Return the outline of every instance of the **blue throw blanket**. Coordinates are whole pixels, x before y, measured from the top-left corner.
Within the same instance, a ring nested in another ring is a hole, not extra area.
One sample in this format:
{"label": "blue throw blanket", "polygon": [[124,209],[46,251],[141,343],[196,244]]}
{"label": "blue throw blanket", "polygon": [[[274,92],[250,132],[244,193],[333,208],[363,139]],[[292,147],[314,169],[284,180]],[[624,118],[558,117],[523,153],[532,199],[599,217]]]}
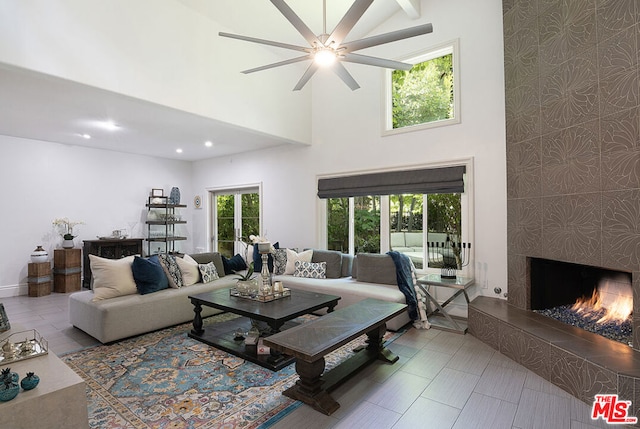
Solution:
{"label": "blue throw blanket", "polygon": [[405,296],[408,307],[408,313],[411,320],[418,320],[417,298],[415,290],[411,268],[411,263],[409,257],[396,251],[386,252],[393,260],[396,267],[396,272],[398,287],[399,289]]}

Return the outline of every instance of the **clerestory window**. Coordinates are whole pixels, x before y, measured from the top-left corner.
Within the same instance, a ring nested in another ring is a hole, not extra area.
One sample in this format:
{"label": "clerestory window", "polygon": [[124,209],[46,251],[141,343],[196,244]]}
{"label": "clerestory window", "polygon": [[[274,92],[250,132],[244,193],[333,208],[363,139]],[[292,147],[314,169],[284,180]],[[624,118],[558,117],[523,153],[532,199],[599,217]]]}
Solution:
{"label": "clerestory window", "polygon": [[383,135],[393,134],[452,124],[460,122],[459,106],[458,63],[458,44],[457,40],[404,60],[415,65],[409,70],[387,70],[385,76],[385,97],[383,119]]}

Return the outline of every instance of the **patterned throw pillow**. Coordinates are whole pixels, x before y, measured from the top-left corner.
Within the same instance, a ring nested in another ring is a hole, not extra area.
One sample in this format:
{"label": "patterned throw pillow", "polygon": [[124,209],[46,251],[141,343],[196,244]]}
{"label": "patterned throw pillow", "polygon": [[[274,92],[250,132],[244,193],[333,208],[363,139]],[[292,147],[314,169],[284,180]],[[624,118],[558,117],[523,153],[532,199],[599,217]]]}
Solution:
{"label": "patterned throw pillow", "polygon": [[315,263],[309,262],[299,261],[295,261],[295,270],[293,274],[296,277],[302,277],[311,278],[322,279],[326,278],[326,262]]}
{"label": "patterned throw pillow", "polygon": [[199,264],[198,267],[200,271],[202,278],[202,283],[209,283],[219,278],[217,270],[213,262],[210,262],[206,264]]}
{"label": "patterned throw pillow", "polygon": [[287,254],[286,249],[276,249],[274,257],[274,275],[280,275],[284,274],[286,270]]}
{"label": "patterned throw pillow", "polygon": [[183,281],[181,272],[174,256],[169,254],[159,254],[158,257],[161,263],[162,267],[166,274],[169,281],[169,286],[172,288],[181,288],[183,285]]}

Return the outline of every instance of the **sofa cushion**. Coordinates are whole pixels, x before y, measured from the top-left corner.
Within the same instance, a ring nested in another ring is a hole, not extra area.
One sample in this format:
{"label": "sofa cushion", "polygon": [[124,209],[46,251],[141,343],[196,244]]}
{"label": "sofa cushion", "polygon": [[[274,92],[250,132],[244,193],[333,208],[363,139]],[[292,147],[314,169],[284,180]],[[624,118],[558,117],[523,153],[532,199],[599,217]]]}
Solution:
{"label": "sofa cushion", "polygon": [[403,232],[391,232],[390,235],[390,247],[394,249],[398,247],[406,247],[405,240],[405,233]]}
{"label": "sofa cushion", "polygon": [[168,280],[156,254],[147,258],[143,258],[135,255],[132,265],[132,272],[138,293],[142,295],[159,291],[168,288]]}
{"label": "sofa cushion", "polygon": [[300,261],[295,261],[295,270],[293,274],[294,277],[303,277],[308,278],[323,279],[327,278],[326,275],[326,262],[317,262],[319,263]]}
{"label": "sofa cushion", "polygon": [[168,279],[170,288],[181,288],[183,285],[182,275],[179,267],[176,261],[176,256],[164,253],[158,255],[161,265]]}
{"label": "sofa cushion", "polygon": [[405,232],[405,243],[406,247],[417,248],[423,248],[423,233],[421,232]]}
{"label": "sofa cushion", "polygon": [[311,262],[315,263],[324,262],[326,263],[326,278],[340,278],[342,273],[342,258],[341,253],[336,251],[318,250],[313,250]]}
{"label": "sofa cushion", "polygon": [[286,249],[287,255],[287,260],[285,272],[284,274],[288,275],[292,275],[295,271],[295,265],[296,261],[311,262],[313,254],[313,250],[311,249],[298,253],[290,249]]}
{"label": "sofa cushion", "polygon": [[137,294],[137,289],[136,284],[133,276],[132,265],[135,256],[130,256],[120,259],[109,259],[103,258],[93,255],[89,255],[90,267],[92,272],[94,296],[92,300],[96,301],[126,295]]}
{"label": "sofa cushion", "polygon": [[276,275],[280,275],[284,274],[286,269],[287,255],[286,249],[276,249],[274,256],[274,269],[273,273]]}
{"label": "sofa cushion", "polygon": [[224,277],[225,274],[223,261],[222,256],[219,252],[208,252],[206,253],[199,253],[189,255],[199,264],[206,264],[210,262],[214,263],[219,277]]}
{"label": "sofa cushion", "polygon": [[240,271],[248,268],[245,261],[240,254],[236,254],[236,255],[229,259],[223,256],[222,257],[223,264],[224,268],[224,274],[233,274],[237,271]]}
{"label": "sofa cushion", "polygon": [[385,254],[377,254],[359,253],[356,258],[357,268],[357,280],[360,282],[387,284],[397,285],[396,268],[394,263],[391,257]]}
{"label": "sofa cushion", "polygon": [[342,259],[341,264],[342,267],[341,272],[341,277],[348,277],[352,276],[352,269],[354,260],[354,256],[349,254],[342,253],[341,256]]}
{"label": "sofa cushion", "polygon": [[202,279],[202,283],[209,283],[219,278],[219,274],[218,274],[216,266],[213,262],[210,262],[206,264],[199,264],[198,267],[201,274]]}
{"label": "sofa cushion", "polygon": [[178,257],[175,259],[181,272],[183,282],[183,286],[189,286],[199,282],[200,280],[200,273],[197,261],[196,261],[188,255],[184,255],[182,258]]}

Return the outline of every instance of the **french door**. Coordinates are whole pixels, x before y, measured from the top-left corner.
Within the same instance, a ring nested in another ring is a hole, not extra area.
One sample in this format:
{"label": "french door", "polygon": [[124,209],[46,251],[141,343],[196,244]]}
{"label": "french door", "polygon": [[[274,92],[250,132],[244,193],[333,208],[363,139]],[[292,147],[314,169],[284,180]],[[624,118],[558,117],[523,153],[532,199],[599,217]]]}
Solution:
{"label": "french door", "polygon": [[238,189],[218,190],[211,192],[212,204],[212,249],[229,258],[238,253],[244,256],[246,251],[245,243],[249,243],[248,236],[253,235],[260,235],[260,207],[259,188],[255,187]]}

